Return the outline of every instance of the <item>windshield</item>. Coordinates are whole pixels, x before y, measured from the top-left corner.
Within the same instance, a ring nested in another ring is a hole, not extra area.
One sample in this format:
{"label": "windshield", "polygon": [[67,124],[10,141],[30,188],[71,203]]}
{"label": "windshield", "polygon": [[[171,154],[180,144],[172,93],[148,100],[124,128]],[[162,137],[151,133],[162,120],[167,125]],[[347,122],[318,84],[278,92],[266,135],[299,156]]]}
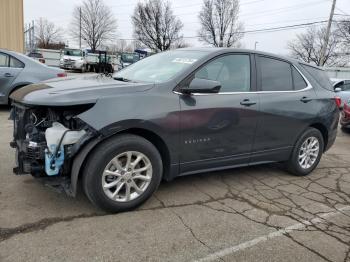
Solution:
{"label": "windshield", "polygon": [[122,54],[121,56],[121,60],[124,62],[129,63],[133,63],[139,60],[139,56],[136,54]]}
{"label": "windshield", "polygon": [[114,78],[126,79],[132,81],[148,82],[157,83],[164,82],[170,79],[182,71],[189,67],[199,59],[203,57],[207,54],[206,52],[196,51],[184,51],[177,50],[173,51],[169,51],[161,53],[151,56],[139,61],[120,71],[113,75]]}
{"label": "windshield", "polygon": [[66,50],[68,49],[64,50],[64,55],[71,56],[82,56],[82,51],[80,50],[68,50],[70,49]]}

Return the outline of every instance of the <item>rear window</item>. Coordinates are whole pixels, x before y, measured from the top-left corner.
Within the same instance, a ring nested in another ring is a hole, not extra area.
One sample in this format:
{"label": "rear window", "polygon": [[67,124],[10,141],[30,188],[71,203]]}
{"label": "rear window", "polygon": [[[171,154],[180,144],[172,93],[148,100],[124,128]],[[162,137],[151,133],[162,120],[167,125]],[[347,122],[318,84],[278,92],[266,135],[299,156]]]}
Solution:
{"label": "rear window", "polygon": [[333,91],[333,87],[331,82],[325,71],[322,70],[314,67],[302,64],[301,65],[313,78],[320,86],[326,89]]}

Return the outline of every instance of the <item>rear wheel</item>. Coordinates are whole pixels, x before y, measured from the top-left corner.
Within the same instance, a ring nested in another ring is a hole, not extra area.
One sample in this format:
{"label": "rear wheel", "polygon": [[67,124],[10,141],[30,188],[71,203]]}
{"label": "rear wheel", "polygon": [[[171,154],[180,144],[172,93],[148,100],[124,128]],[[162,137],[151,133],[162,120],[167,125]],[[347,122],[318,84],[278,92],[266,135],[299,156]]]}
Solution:
{"label": "rear wheel", "polygon": [[287,167],[288,171],[295,175],[302,176],[310,174],[317,166],[320,160],[323,153],[324,147],[324,140],[322,135],[320,131],[314,128],[309,128],[304,132],[298,140],[293,150],[291,157],[287,163]]}
{"label": "rear wheel", "polygon": [[91,202],[97,206],[109,212],[116,212],[125,211],[133,209],[147,200],[157,188],[161,180],[162,174],[162,163],[160,155],[156,148],[148,141],[141,137],[133,135],[121,135],[114,138],[107,140],[97,147],[87,161],[83,178],[84,191]]}

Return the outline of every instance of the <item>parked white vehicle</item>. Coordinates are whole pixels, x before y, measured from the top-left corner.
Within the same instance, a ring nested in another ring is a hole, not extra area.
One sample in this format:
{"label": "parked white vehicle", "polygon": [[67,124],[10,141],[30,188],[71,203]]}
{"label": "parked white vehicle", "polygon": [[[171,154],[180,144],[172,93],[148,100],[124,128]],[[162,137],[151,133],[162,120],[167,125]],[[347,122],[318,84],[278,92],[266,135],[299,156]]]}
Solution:
{"label": "parked white vehicle", "polygon": [[85,72],[87,68],[87,62],[83,51],[78,49],[64,49],[61,56],[60,63],[60,68],[65,69],[78,70],[82,72]]}
{"label": "parked white vehicle", "polygon": [[60,62],[60,68],[64,69],[77,70],[84,72],[88,71],[89,72],[104,72],[113,73],[115,67],[118,63],[116,55],[107,55],[107,53],[101,50],[98,54],[96,53],[90,53],[85,50],[75,49],[67,49],[69,48],[62,50]]}

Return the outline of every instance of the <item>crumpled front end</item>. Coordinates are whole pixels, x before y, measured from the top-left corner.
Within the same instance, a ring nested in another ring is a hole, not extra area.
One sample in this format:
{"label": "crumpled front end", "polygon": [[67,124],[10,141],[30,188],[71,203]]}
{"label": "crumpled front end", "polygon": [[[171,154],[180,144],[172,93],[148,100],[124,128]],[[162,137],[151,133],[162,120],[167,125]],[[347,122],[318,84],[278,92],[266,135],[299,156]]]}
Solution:
{"label": "crumpled front end", "polygon": [[16,166],[13,171],[16,175],[30,174],[36,177],[54,177],[69,178],[73,159],[83,145],[99,134],[96,131],[76,116],[91,108],[93,104],[75,106],[57,107],[29,106],[18,103],[13,103],[13,108],[11,112],[11,118],[14,123],[13,141],[9,144],[16,149]]}

